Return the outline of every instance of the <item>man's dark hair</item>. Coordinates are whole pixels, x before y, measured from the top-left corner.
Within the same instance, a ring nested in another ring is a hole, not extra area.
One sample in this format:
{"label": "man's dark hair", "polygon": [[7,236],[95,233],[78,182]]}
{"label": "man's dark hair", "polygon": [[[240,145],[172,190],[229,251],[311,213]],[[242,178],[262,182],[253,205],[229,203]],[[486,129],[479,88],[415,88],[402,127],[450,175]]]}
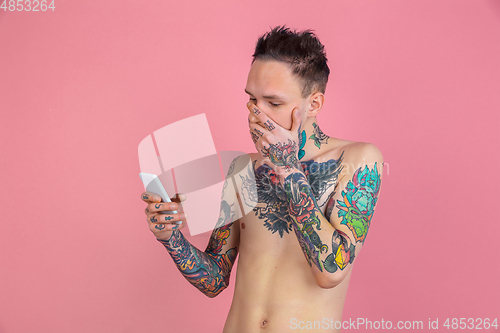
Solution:
{"label": "man's dark hair", "polygon": [[306,98],[316,91],[325,93],[327,83],[330,71],[327,62],[326,54],[323,46],[315,35],[310,29],[302,31],[291,30],[283,25],[274,28],[260,37],[257,42],[253,56],[252,65],[256,59],[265,60],[276,60],[290,64],[292,72],[299,77],[299,82],[302,82],[302,98]]}

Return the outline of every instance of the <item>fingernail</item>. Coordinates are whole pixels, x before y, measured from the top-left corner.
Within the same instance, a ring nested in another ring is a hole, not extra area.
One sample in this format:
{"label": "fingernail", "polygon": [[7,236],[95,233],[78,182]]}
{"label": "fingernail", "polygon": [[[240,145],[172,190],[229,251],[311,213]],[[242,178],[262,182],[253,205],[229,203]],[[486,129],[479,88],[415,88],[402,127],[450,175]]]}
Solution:
{"label": "fingernail", "polygon": [[187,214],[185,213],[181,213],[180,215],[181,219],[187,219]]}

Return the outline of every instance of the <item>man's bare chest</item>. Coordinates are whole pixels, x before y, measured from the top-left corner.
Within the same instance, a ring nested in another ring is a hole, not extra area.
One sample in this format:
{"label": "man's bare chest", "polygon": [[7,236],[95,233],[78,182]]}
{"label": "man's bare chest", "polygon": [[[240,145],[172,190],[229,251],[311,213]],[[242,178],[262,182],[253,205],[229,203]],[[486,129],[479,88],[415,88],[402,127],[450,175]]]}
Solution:
{"label": "man's bare chest", "polygon": [[[239,227],[243,229],[247,226],[251,226],[251,234],[256,236],[263,233],[260,238],[271,235],[274,238],[283,238],[289,235],[293,236],[293,221],[288,211],[288,203],[284,189],[280,183],[279,178],[272,168],[266,165],[262,165],[254,171],[254,175],[252,191],[248,189],[243,191],[243,197],[246,203],[250,203],[253,208],[245,217],[242,221],[243,225]],[[306,161],[301,163],[303,172],[306,177],[317,204],[321,211],[325,214],[327,203],[334,193],[342,168],[343,152],[338,159],[331,159],[325,162]],[[255,167],[255,160],[253,164]]]}

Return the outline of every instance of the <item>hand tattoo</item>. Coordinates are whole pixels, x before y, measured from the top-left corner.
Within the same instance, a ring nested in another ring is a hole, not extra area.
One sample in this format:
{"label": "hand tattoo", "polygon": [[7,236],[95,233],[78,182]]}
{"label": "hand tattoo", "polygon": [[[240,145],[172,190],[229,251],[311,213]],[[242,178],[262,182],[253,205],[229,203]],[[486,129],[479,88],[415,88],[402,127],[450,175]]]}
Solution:
{"label": "hand tattoo", "polygon": [[265,124],[264,122],[265,127],[270,131],[274,130],[275,128],[275,126],[269,121],[271,120],[267,120]]}
{"label": "hand tattoo", "polygon": [[288,143],[284,144],[280,142],[277,144],[270,144],[268,148],[263,147],[262,153],[264,157],[268,157],[274,165],[288,167],[288,168],[296,166],[298,161],[297,158],[297,144],[293,141],[289,139]]}

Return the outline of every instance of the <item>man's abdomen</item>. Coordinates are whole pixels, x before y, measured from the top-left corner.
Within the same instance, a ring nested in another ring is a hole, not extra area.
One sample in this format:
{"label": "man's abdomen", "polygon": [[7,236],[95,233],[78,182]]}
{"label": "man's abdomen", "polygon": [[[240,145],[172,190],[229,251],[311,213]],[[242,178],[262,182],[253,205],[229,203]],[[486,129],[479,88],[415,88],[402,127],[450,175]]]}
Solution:
{"label": "man's abdomen", "polygon": [[[311,268],[306,260],[294,233],[284,234],[282,238],[277,234],[273,234],[262,226],[262,220],[247,215],[240,223],[240,245],[234,297],[225,327],[224,332],[256,332],[260,329],[270,332],[282,332],[297,331],[297,325],[304,324],[308,322],[321,321],[323,328],[330,326],[323,323],[340,320],[350,275],[340,284],[334,288],[324,289],[318,286],[313,275]],[[245,225],[243,229],[241,223]]]}

